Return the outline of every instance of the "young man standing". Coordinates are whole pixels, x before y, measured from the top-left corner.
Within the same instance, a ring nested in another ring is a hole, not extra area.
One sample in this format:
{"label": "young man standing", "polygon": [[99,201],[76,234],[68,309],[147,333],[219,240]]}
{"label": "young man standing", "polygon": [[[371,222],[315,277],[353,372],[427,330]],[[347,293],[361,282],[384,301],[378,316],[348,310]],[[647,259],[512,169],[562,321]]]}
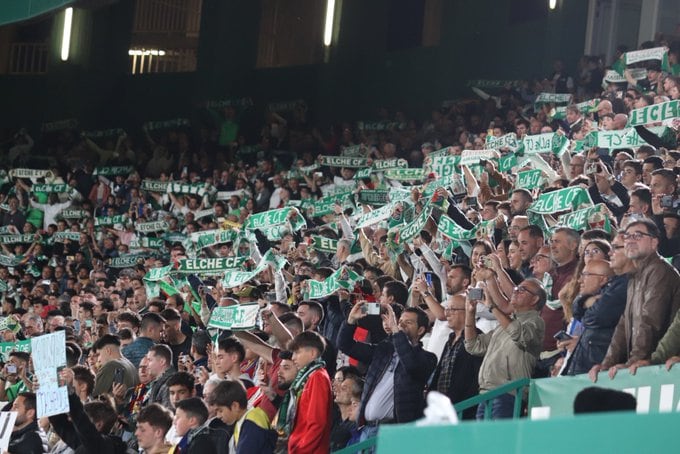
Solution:
{"label": "young man standing", "polygon": [[276,433],[271,428],[271,424],[266,412],[258,406],[248,410],[247,406],[248,402],[246,392],[242,384],[236,381],[222,380],[212,391],[208,403],[215,408],[216,414],[224,424],[235,427],[229,446],[230,452],[236,454],[257,453],[264,454],[273,453],[276,442]]}
{"label": "young man standing", "polygon": [[196,397],[178,401],[174,419],[174,425],[177,436],[181,437],[181,441],[175,446],[171,452],[173,454],[217,454],[217,448],[209,433],[210,429],[204,425],[208,418],[208,409],[201,399]]}
{"label": "young man standing", "polygon": [[167,454],[173,446],[165,442],[165,437],[168,430],[172,427],[173,419],[172,413],[158,404],[151,404],[141,410],[138,416],[135,434],[138,442],[138,446],[142,449],[143,454]]}
{"label": "young man standing", "polygon": [[325,349],[324,341],[320,335],[311,331],[303,331],[294,338],[290,345],[290,349],[293,353],[292,359],[299,371],[282,402],[279,411],[277,428],[280,434],[288,436],[288,453],[328,453],[330,444],[331,416],[332,395],[330,379],[326,371],[324,362],[320,358]]}

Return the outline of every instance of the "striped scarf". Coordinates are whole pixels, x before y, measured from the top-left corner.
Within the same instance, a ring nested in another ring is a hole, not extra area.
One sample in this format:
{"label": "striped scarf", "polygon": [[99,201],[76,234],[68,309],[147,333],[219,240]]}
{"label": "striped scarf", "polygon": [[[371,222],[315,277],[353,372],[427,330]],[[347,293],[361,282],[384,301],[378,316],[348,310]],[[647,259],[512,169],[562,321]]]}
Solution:
{"label": "striped scarf", "polygon": [[277,430],[280,435],[288,436],[292,433],[297,409],[297,402],[302,392],[307,381],[313,372],[317,370],[325,367],[325,362],[319,358],[310,363],[304,368],[299,371],[290,387],[288,391],[284,396],[279,411],[279,417],[277,425]]}

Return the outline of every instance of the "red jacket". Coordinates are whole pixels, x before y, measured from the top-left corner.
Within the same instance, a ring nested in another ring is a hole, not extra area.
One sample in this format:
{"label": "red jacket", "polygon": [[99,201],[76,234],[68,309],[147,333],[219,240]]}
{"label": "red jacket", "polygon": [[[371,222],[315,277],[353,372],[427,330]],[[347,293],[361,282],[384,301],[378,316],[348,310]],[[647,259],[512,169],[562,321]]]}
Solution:
{"label": "red jacket", "polygon": [[306,382],[298,402],[293,430],[288,441],[288,453],[293,454],[327,454],[330,450],[331,414],[332,401],[331,382],[328,374],[323,367],[313,372]]}

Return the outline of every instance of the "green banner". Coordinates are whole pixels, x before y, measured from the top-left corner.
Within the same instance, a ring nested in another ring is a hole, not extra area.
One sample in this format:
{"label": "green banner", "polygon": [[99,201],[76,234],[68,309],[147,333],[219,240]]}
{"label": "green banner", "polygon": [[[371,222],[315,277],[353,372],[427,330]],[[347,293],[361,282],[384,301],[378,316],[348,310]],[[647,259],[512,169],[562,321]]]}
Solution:
{"label": "green banner", "polygon": [[233,288],[244,284],[265,270],[269,265],[273,266],[276,271],[280,270],[285,266],[286,260],[284,257],[277,255],[270,249],[264,255],[254,270],[250,271],[234,271],[230,270],[225,272],[222,281],[223,288]]}
{"label": "green banner", "polygon": [[30,339],[14,342],[6,342],[0,343],[0,357],[3,362],[7,362],[9,359],[9,354],[16,351],[20,352],[31,353],[31,343]]}
{"label": "green banner", "polygon": [[517,166],[517,158],[514,153],[510,153],[499,158],[498,167],[499,172],[510,172],[513,167]]}
{"label": "green banner", "polygon": [[37,178],[53,178],[54,176],[53,172],[50,170],[34,169],[20,168],[10,170],[8,175],[13,178],[30,178],[28,179]]}
{"label": "green banner", "polygon": [[220,274],[228,270],[241,268],[245,262],[250,258],[248,257],[237,257],[232,257],[209,258],[187,259],[179,260],[179,265],[176,271],[183,273]]}
{"label": "green banner", "polygon": [[219,306],[213,308],[208,324],[208,328],[213,328],[227,330],[248,330],[253,328],[257,325],[257,321],[259,313],[259,304],[240,304],[242,305],[225,306],[227,307]]}
{"label": "green banner", "polygon": [[173,270],[173,265],[168,265],[163,267],[155,268],[150,269],[146,274],[143,279],[149,281],[158,281],[169,275]]}
{"label": "green banner", "polygon": [[675,386],[680,384],[680,367],[674,367],[668,372],[664,366],[650,366],[637,369],[636,375],[631,376],[628,370],[620,370],[612,381],[607,375],[607,371],[600,372],[596,384],[592,383],[587,374],[565,377],[557,377],[533,380],[530,389],[529,399],[530,417],[544,419],[573,415],[573,403],[577,394],[586,387],[595,386],[621,390],[632,394],[637,400],[637,414],[675,412],[680,411],[680,392],[675,392]]}
{"label": "green banner", "polygon": [[497,150],[502,148],[506,148],[515,151],[519,146],[519,142],[515,133],[510,133],[500,137],[495,137],[491,135],[486,135],[485,148],[489,149],[493,149]]}
{"label": "green banner", "polygon": [[344,208],[349,206],[353,207],[353,190],[343,192],[324,197],[312,203],[308,208],[310,215],[316,217],[334,213],[335,204],[338,203]]}
{"label": "green banner", "polygon": [[392,158],[394,159],[377,160],[373,161],[372,167],[374,172],[380,172],[388,170],[403,168],[407,168],[409,163],[404,159]]}
{"label": "green banner", "polygon": [[99,227],[100,226],[112,226],[116,224],[125,224],[128,218],[126,214],[120,214],[122,215],[95,217],[94,222],[95,220],[95,226]]}
{"label": "green banner", "polygon": [[93,170],[93,176],[101,175],[102,176],[126,176],[135,171],[135,168],[132,166],[112,166],[108,167],[98,167]]}
{"label": "green banner", "polygon": [[567,151],[569,144],[569,140],[563,135],[555,133],[545,133],[543,134],[531,135],[523,137],[521,150],[523,150],[524,155],[529,155],[541,153],[553,153],[560,156]]}
{"label": "green banner", "polygon": [[426,159],[426,166],[429,160],[429,169],[436,174],[438,178],[442,178],[461,173],[460,172],[459,167],[461,160],[461,156],[444,156],[440,157],[435,157]]}
{"label": "green banner", "polygon": [[576,210],[584,205],[588,206],[592,206],[592,202],[586,189],[579,187],[571,187],[542,194],[527,210],[537,214],[550,214],[558,212]]}
{"label": "green banner", "polygon": [[432,152],[428,154],[428,157],[432,158],[436,157],[449,156],[452,150],[452,147],[446,147]]}
{"label": "green banner", "polygon": [[394,202],[379,208],[363,214],[359,217],[356,224],[356,228],[358,229],[373,225],[388,219],[391,215],[393,209],[395,206]]}
{"label": "green banner", "polygon": [[213,245],[218,244],[236,241],[239,237],[239,232],[232,230],[213,230],[209,231],[202,231],[193,233],[191,238],[194,243],[195,241],[197,249],[202,249]]}
{"label": "green banner", "polygon": [[659,60],[661,63],[661,69],[666,72],[670,72],[667,48],[663,47],[657,47],[655,48],[645,49],[627,52],[622,55],[612,66],[613,71],[614,70],[623,76],[626,66],[645,61],[654,60]]}
{"label": "green banner", "polygon": [[80,241],[81,233],[79,232],[65,231],[63,232],[56,232],[49,238],[54,242],[64,243],[67,240],[76,242]]}
{"label": "green banner", "polygon": [[72,188],[67,184],[35,184],[31,186],[31,192],[36,193],[36,192],[53,193],[63,193],[70,192]]}
{"label": "green banner", "polygon": [[164,240],[161,238],[143,237],[138,239],[130,241],[130,248],[141,248],[158,249],[164,247]]}
{"label": "green banner", "polygon": [[[603,79],[604,82],[611,83],[627,83],[627,79],[621,74],[614,70],[607,70]],[[644,68],[631,68],[629,70],[632,77],[636,80],[641,80],[647,78],[647,70]]]}
{"label": "green banner", "polygon": [[330,253],[334,254],[337,252],[337,248],[338,240],[336,240],[318,235],[312,235],[313,244],[313,248],[318,251],[326,253]]}
{"label": "green banner", "polygon": [[174,182],[170,182],[167,187],[166,192],[174,194],[182,194],[197,195],[201,197],[205,195],[211,189],[207,183],[200,183],[190,184]]}
{"label": "green banner", "polygon": [[411,240],[423,230],[432,212],[432,205],[430,204],[424,207],[418,216],[410,223],[396,227],[398,230],[398,236],[394,238],[396,242],[402,244]]}
{"label": "green banner", "polygon": [[303,291],[304,299],[316,299],[328,296],[341,289],[350,290],[354,287],[354,283],[362,278],[361,276],[344,266],[323,281],[308,280],[303,282]]}
{"label": "green banner", "polygon": [[[606,148],[612,150],[624,148],[635,148],[648,143],[642,139],[634,128],[627,128],[623,130],[600,131],[595,132],[597,139],[597,146],[601,148]],[[666,127],[651,127],[649,130],[659,137],[665,133]]]}
{"label": "green banner", "polygon": [[[601,99],[593,99],[575,104],[579,111],[584,114],[588,114],[596,112],[597,107]],[[559,106],[550,112],[550,117],[555,120],[560,120],[566,118],[566,106]]]}
{"label": "green banner", "polygon": [[368,158],[352,157],[330,156],[321,155],[318,159],[319,159],[319,164],[323,166],[334,167],[359,168],[363,168],[368,167]]}
{"label": "green banner", "polygon": [[675,100],[657,104],[655,104],[641,108],[632,110],[629,115],[629,119],[628,126],[633,126],[644,125],[652,123],[661,122],[665,120],[680,117],[680,100]]}
{"label": "green banner", "polygon": [[137,254],[133,254],[124,256],[116,257],[109,259],[108,264],[107,264],[109,268],[126,268],[133,267],[137,265],[143,261],[145,257],[141,255]]}
{"label": "green banner", "polygon": [[272,229],[273,227],[285,224],[289,221],[289,215],[294,232],[306,226],[306,222],[298,210],[294,207],[281,208],[283,209],[270,210],[260,213],[250,215],[246,220],[243,226],[243,230],[254,230],[259,229],[265,232]]}
{"label": "green banner", "polygon": [[420,180],[424,179],[425,173],[424,169],[420,168],[402,168],[400,169],[396,169],[388,170],[384,173],[384,177],[390,179],[398,181],[405,181]]}
{"label": "green banner", "polygon": [[535,105],[548,104],[546,103],[564,104],[568,104],[571,102],[573,95],[569,93],[544,93],[539,94],[534,102]]}
{"label": "green banner", "polygon": [[13,267],[17,266],[21,263],[22,259],[13,256],[9,256],[2,254],[0,254],[0,266]]}
{"label": "green banner", "polygon": [[376,205],[383,205],[387,203],[389,199],[390,190],[372,190],[362,189],[359,193],[359,202],[363,204]]}
{"label": "green banner", "polygon": [[460,157],[460,166],[464,165],[469,166],[479,164],[481,160],[489,160],[498,158],[498,152],[494,150],[464,150]]}
{"label": "green banner", "polygon": [[586,230],[599,228],[611,233],[611,226],[605,205],[601,203],[597,205],[579,210],[559,216],[557,226],[565,226],[577,230]]}
{"label": "green banner", "polygon": [[89,211],[80,209],[63,209],[58,215],[63,219],[82,219],[92,217],[92,215]]}
{"label": "green banner", "polygon": [[522,188],[529,189],[540,188],[542,185],[542,171],[539,169],[532,170],[524,171],[518,173],[517,178],[515,185],[516,188]]}
{"label": "green banner", "polygon": [[169,186],[171,182],[167,181],[150,180],[146,179],[141,181],[141,189],[146,191],[153,192],[163,193],[167,192]]}
{"label": "green banner", "polygon": [[135,231],[142,233],[148,233],[161,231],[165,231],[169,228],[169,224],[165,221],[152,221],[154,222],[135,223]]}
{"label": "green banner", "polygon": [[12,235],[0,235],[0,243],[5,244],[31,243],[35,241],[40,239],[40,235],[36,240],[36,234],[16,234]]}

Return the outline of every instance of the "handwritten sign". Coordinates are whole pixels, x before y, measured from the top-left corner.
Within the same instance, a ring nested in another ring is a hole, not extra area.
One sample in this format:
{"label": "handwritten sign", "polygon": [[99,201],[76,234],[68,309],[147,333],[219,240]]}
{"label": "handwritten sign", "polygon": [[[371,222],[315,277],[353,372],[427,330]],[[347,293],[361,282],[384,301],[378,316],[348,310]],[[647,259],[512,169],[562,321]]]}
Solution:
{"label": "handwritten sign", "polygon": [[9,448],[9,444],[17,415],[17,412],[0,412],[0,452],[6,452]]}
{"label": "handwritten sign", "polygon": [[58,370],[66,366],[65,331],[59,331],[50,334],[31,338],[32,357],[36,375],[40,384],[37,394],[37,417],[40,418],[69,412],[68,392],[66,386],[59,386]]}

